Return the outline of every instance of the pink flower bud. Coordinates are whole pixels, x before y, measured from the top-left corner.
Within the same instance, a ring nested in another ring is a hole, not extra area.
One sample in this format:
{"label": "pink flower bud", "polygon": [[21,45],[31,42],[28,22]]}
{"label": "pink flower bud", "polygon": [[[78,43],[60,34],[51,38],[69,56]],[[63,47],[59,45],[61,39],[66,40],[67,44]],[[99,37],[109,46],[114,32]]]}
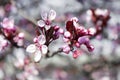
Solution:
{"label": "pink flower bud", "polygon": [[95,28],[89,28],[88,30],[88,34],[92,36],[96,33],[96,32]]}
{"label": "pink flower bud", "polygon": [[77,42],[76,41],[75,45],[78,49],[80,46],[81,45]]}
{"label": "pink flower bud", "polygon": [[86,36],[82,36],[84,37],[80,37],[79,36],[78,41],[80,45],[83,44],[88,43],[89,42],[89,38]]}
{"label": "pink flower bud", "polygon": [[71,37],[71,33],[68,31],[67,30],[64,34],[64,37],[68,38]]}
{"label": "pink flower bud", "polygon": [[79,50],[75,50],[73,53],[73,58],[75,58],[76,59],[82,52]]}
{"label": "pink flower bud", "polygon": [[92,52],[94,50],[94,46],[91,45],[87,46],[88,50],[88,51]]}
{"label": "pink flower bud", "polygon": [[55,26],[54,29],[56,31],[58,31],[60,27],[59,26]]}
{"label": "pink flower bud", "polygon": [[70,50],[70,47],[68,45],[64,45],[63,48],[63,52],[64,52],[68,54]]}
{"label": "pink flower bud", "polygon": [[23,34],[22,32],[18,34],[18,37],[21,39],[25,38],[24,37],[24,32]]}
{"label": "pink flower bud", "polygon": [[63,32],[65,31],[61,28],[59,28],[58,32],[61,34],[65,33]]}

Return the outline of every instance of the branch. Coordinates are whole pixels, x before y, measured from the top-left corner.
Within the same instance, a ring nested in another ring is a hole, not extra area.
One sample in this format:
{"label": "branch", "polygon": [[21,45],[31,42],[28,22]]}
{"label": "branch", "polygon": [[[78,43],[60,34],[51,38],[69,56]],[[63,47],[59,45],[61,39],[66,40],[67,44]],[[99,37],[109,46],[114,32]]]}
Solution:
{"label": "branch", "polygon": [[[34,24],[34,25],[38,26],[37,23],[37,22],[34,18],[29,16],[25,11],[19,8],[16,9],[18,10],[17,13],[27,20]],[[16,6],[16,2],[13,0],[11,0],[11,4],[14,6]]]}

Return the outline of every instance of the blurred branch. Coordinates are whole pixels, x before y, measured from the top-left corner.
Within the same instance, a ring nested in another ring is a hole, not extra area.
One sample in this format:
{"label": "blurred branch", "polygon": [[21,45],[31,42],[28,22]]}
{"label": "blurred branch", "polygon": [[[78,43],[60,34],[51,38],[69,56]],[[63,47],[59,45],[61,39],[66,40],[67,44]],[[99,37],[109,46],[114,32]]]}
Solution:
{"label": "blurred branch", "polygon": [[[21,9],[17,8],[17,13],[21,16],[35,25],[36,28],[37,24],[37,21],[33,18],[26,14],[25,11],[24,11]],[[26,40],[30,41],[34,38],[29,34],[31,33],[29,33],[23,29],[18,27],[17,26],[17,30],[24,33],[25,35]],[[17,3],[13,0],[11,0],[11,3],[14,7],[16,4]]]}
{"label": "blurred branch", "polygon": [[[17,11],[19,15],[20,15],[27,20],[31,22],[35,25],[38,26],[37,23],[37,22],[34,18],[29,16],[25,11],[19,8],[16,9],[19,11]],[[11,0],[11,4],[14,6],[16,6],[16,2],[13,0]]]}

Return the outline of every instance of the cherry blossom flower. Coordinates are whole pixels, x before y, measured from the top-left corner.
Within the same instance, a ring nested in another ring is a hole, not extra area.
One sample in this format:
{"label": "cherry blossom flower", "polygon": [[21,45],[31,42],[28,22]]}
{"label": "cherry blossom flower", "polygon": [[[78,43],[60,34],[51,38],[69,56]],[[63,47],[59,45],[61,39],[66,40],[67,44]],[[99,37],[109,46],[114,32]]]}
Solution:
{"label": "cherry blossom flower", "polygon": [[24,33],[21,32],[19,33],[16,28],[14,24],[14,20],[12,19],[6,18],[5,17],[1,23],[1,27],[0,31],[1,29],[1,34],[4,35],[5,39],[8,40],[9,43],[13,46],[18,47],[22,47],[24,43]]}
{"label": "cherry blossom flower", "polygon": [[4,29],[13,30],[15,29],[14,22],[14,20],[12,19],[4,18],[2,23],[1,21],[1,24]]}
{"label": "cherry blossom flower", "polygon": [[[41,35],[34,39],[35,40],[35,43],[34,44],[31,44],[26,48],[26,50],[28,53],[34,53],[34,60],[36,62],[40,61],[41,58],[43,55],[46,55],[48,51],[48,47],[45,44],[46,43],[46,39],[44,35]],[[36,40],[35,39],[36,39]]]}
{"label": "cherry blossom flower", "polygon": [[49,10],[51,11],[47,13],[47,12],[41,14],[41,16],[43,20],[39,20],[38,22],[38,26],[40,26],[36,28],[36,35],[38,36],[33,39],[34,44],[30,44],[26,49],[26,51],[30,53],[34,53],[34,61],[36,62],[40,61],[41,58],[44,54],[47,58],[48,53],[47,55],[48,51],[48,47],[51,42],[59,38],[60,35],[64,33],[64,30],[57,25],[52,25],[52,20],[54,20],[56,16],[56,12],[53,10]]}
{"label": "cherry blossom flower", "polygon": [[39,27],[45,27],[46,30],[50,29],[51,25],[51,21],[55,19],[56,15],[56,12],[54,10],[50,10],[47,14],[47,12],[43,12],[41,15],[41,16],[43,20],[40,20],[36,23],[38,23]]}

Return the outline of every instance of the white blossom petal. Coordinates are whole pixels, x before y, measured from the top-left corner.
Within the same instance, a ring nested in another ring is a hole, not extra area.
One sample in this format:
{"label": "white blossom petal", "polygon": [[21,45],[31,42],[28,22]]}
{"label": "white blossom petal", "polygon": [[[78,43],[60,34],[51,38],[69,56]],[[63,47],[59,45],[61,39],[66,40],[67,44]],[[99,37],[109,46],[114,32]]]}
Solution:
{"label": "white blossom petal", "polygon": [[47,30],[51,28],[51,26],[49,25],[45,25],[45,29]]}
{"label": "white blossom petal", "polygon": [[56,12],[54,10],[50,10],[48,17],[48,18],[50,21],[55,19],[56,15]]}
{"label": "white blossom petal", "polygon": [[39,20],[37,23],[39,27],[44,27],[45,26],[45,22],[43,20]]}
{"label": "white blossom petal", "polygon": [[41,52],[42,51],[38,50],[34,53],[34,61],[36,62],[40,61],[41,57],[42,57]]}
{"label": "white blossom petal", "polygon": [[31,44],[26,48],[26,52],[30,53],[34,53],[35,52],[37,48],[36,48],[35,44]]}
{"label": "white blossom petal", "polygon": [[42,54],[46,54],[48,51],[48,47],[46,45],[42,45],[41,50]]}
{"label": "white blossom petal", "polygon": [[41,13],[41,16],[43,20],[47,20],[48,15],[49,14],[45,11]]}
{"label": "white blossom petal", "polygon": [[46,42],[46,39],[44,35],[40,35],[38,38],[38,43],[42,45],[43,44]]}

